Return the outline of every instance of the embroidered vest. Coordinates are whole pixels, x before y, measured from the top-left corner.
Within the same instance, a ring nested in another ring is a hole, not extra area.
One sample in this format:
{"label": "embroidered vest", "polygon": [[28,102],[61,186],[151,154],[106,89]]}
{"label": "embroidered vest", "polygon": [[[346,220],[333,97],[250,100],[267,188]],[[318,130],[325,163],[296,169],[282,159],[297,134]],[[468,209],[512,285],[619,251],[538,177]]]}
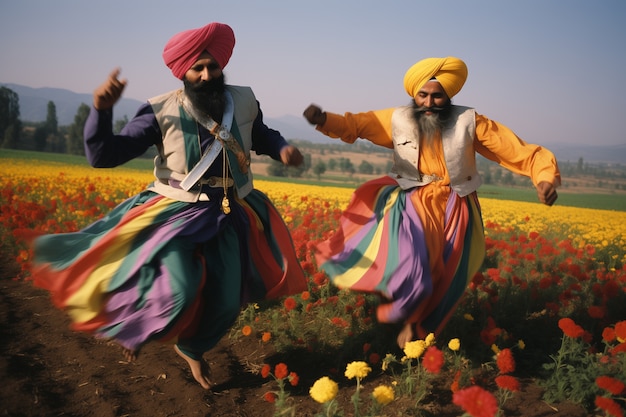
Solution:
{"label": "embroidered vest", "polygon": [[[178,99],[179,90],[175,90],[148,100],[151,105],[162,133],[162,142],[158,148],[159,152],[154,161],[154,173],[156,180],[148,189],[170,198],[187,202],[193,202],[198,201],[200,194],[200,187],[193,187],[188,192],[176,186],[187,174],[200,158],[200,153],[196,144],[198,136],[196,122],[189,123],[189,117],[182,108]],[[245,155],[249,158],[252,145],[252,129],[254,121],[258,113],[258,108],[255,96],[249,87],[233,86],[228,85],[227,89],[231,92],[234,103],[234,119],[231,131],[239,143]],[[235,179],[235,185],[238,197],[243,198],[253,189],[252,173],[243,174],[239,169],[236,159],[233,155],[229,155],[229,167]]]}
{"label": "embroidered vest", "polygon": [[[472,108],[460,106],[452,106],[452,112],[450,120],[442,131],[442,139],[444,159],[449,174],[451,187],[461,198],[473,192],[481,185],[482,181],[476,167],[475,152],[473,145],[475,134],[475,112]],[[436,179],[428,173],[420,173],[418,168],[419,150],[419,136],[417,124],[411,114],[412,110],[411,106],[404,106],[396,109],[392,116],[392,137],[394,145],[394,164],[389,175],[393,177],[403,189],[407,189],[428,184]]]}

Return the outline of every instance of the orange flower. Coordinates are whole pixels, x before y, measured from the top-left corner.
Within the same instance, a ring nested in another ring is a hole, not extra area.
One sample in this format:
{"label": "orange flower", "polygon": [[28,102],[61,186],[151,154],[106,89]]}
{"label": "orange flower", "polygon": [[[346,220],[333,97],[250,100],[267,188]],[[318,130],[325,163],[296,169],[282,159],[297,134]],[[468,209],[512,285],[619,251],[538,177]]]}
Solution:
{"label": "orange flower", "polygon": [[289,377],[289,381],[292,386],[297,386],[299,382],[299,376],[294,372],[290,372]]}
{"label": "orange flower", "polygon": [[425,369],[429,372],[435,374],[439,373],[444,363],[444,356],[442,351],[435,346],[429,346],[424,354],[422,364]]}
{"label": "orange flower", "polygon": [[518,380],[514,377],[509,375],[500,375],[495,378],[496,383],[499,388],[507,390],[513,392],[519,391],[519,384]]}
{"label": "orange flower", "polygon": [[459,370],[455,373],[454,379],[450,387],[452,393],[456,393],[460,389],[459,380],[460,382],[461,371]]}
{"label": "orange flower", "polygon": [[271,368],[269,364],[264,364],[261,371],[261,375],[263,378],[267,378],[271,370]]}
{"label": "orange flower", "polygon": [[501,374],[506,374],[515,371],[516,364],[511,349],[505,348],[498,353],[496,357],[496,363]]}
{"label": "orange flower", "polygon": [[266,392],[264,395],[265,402],[266,401],[270,403],[275,403],[276,399],[276,394],[275,394],[272,392]]}
{"label": "orange flower", "polygon": [[478,386],[472,386],[458,391],[453,394],[453,403],[461,407],[462,409],[473,417],[494,417],[498,410],[498,404],[496,399],[493,394]]}
{"label": "orange flower", "polygon": [[290,311],[296,308],[297,307],[297,303],[295,299],[292,297],[287,297],[284,301],[284,306],[287,311]]}
{"label": "orange flower", "polygon": [[307,300],[310,298],[310,292],[308,291],[303,291],[301,294],[301,296],[302,300],[306,301]]}
{"label": "orange flower", "polygon": [[584,334],[584,329],[578,325],[570,318],[566,317],[567,318],[561,318],[558,323],[559,328],[562,330],[565,335],[569,337],[574,338],[582,337]]}
{"label": "orange flower", "polygon": [[271,333],[269,332],[264,332],[262,336],[262,341],[264,342],[268,342],[271,338]]}
{"label": "orange flower", "polygon": [[283,363],[280,363],[276,365],[274,375],[275,373],[276,378],[281,379],[282,379],[288,376],[288,374],[289,374],[287,365]]}
{"label": "orange flower", "polygon": [[248,325],[244,325],[246,326],[243,326],[242,331],[241,329],[243,335],[246,336],[250,336],[252,332],[252,328]]}
{"label": "orange flower", "polygon": [[615,401],[609,398],[604,397],[600,396],[596,396],[595,401],[595,405],[607,413],[615,417],[623,417],[622,407]]}
{"label": "orange flower", "polygon": [[621,381],[615,378],[608,376],[598,376],[595,382],[598,387],[607,391],[614,395],[620,395],[626,388],[625,384]]}

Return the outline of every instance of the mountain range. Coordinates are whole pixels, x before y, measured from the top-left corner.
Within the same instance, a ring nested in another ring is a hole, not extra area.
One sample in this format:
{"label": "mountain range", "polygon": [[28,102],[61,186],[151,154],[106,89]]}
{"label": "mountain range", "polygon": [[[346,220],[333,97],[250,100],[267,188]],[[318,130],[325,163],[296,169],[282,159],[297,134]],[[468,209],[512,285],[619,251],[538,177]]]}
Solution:
{"label": "mountain range", "polygon": [[[91,106],[92,94],[76,93],[69,90],[45,87],[35,88],[9,83],[0,83],[0,85],[10,89],[19,96],[20,115],[21,121],[34,122],[40,122],[46,120],[48,102],[52,101],[55,105],[59,125],[69,125],[73,123],[78,107],[83,103]],[[581,158],[586,162],[593,162],[626,164],[626,144],[612,145],[577,145],[559,143],[549,144],[544,145],[553,151],[559,161],[567,161],[575,163]],[[326,137],[311,127],[302,116],[286,115],[276,118],[265,117],[265,123],[272,128],[280,131],[285,138],[302,140],[320,144],[329,143],[337,143],[337,141]],[[125,116],[130,120],[142,102],[137,100],[122,97],[115,106],[114,115],[115,119],[121,119]]]}

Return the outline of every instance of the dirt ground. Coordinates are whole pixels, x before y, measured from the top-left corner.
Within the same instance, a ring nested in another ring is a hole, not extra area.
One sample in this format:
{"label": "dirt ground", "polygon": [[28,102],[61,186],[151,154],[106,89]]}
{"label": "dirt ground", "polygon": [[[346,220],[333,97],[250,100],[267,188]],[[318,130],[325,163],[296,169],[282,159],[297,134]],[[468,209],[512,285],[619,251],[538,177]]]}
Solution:
{"label": "dirt ground", "polygon": [[[263,379],[258,372],[264,363],[274,364],[284,362],[301,377],[297,387],[288,387],[292,404],[296,406],[295,416],[314,416],[322,408],[308,396],[309,387],[330,368],[311,353],[278,354],[272,350],[271,343],[261,344],[241,338],[237,342],[227,337],[212,351],[206,355],[212,370],[213,389],[207,392],[201,389],[191,376],[186,363],[176,355],[171,346],[157,343],[150,344],[143,349],[137,361],[132,363],[124,362],[120,347],[70,330],[69,321],[64,313],[53,308],[46,293],[27,282],[10,279],[7,271],[1,271],[4,277],[0,282],[0,416],[91,416],[98,417],[121,416],[174,416],[267,417],[274,415],[274,405],[263,399],[266,392],[276,390],[276,383],[271,379]],[[541,390],[529,380],[522,380],[522,390],[506,403],[504,415],[522,417],[539,416],[580,417],[588,415],[584,410],[571,404],[548,405],[541,400]],[[412,411],[409,399],[400,398],[384,408],[384,416],[404,416],[413,415],[450,417],[462,415],[461,409],[452,404],[448,381],[442,379],[440,385],[434,387],[419,413]],[[354,415],[349,399],[354,391],[354,381],[346,381],[339,372],[329,376],[340,383],[339,400],[346,417]],[[372,374],[363,381],[364,392],[369,392],[380,383],[391,383],[388,375]]]}

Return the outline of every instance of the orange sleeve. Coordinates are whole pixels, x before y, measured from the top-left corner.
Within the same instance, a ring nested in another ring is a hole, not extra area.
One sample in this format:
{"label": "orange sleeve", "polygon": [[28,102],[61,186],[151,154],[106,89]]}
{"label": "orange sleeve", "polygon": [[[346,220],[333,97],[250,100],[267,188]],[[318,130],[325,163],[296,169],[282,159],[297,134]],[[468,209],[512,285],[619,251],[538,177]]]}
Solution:
{"label": "orange sleeve", "polygon": [[389,148],[393,148],[393,143],[391,137],[391,118],[394,108],[358,113],[345,113],[343,116],[335,113],[326,112],[326,123],[322,126],[318,126],[317,130],[329,137],[334,138],[338,138],[347,143],[353,143],[359,138],[365,139],[375,144]]}
{"label": "orange sleeve", "polygon": [[561,178],[555,155],[549,150],[538,145],[529,144],[520,139],[510,128],[476,113],[476,139],[473,146],[477,152],[486,158],[493,161],[515,173],[529,177],[535,186],[542,181],[546,181],[556,186],[560,186]]}

